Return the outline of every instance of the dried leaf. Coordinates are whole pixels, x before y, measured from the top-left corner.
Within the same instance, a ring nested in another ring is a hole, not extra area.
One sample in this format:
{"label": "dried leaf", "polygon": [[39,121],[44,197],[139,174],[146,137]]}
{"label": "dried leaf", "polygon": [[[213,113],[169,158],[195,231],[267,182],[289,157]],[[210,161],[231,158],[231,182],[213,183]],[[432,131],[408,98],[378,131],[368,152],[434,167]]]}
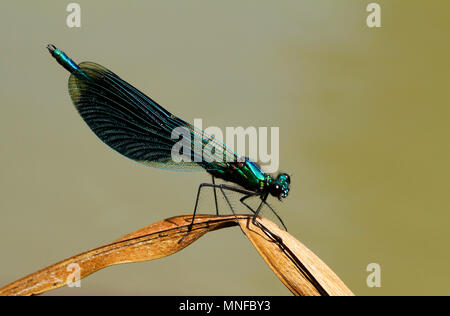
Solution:
{"label": "dried leaf", "polygon": [[264,218],[259,218],[256,226],[252,224],[251,220],[240,220],[241,226],[249,239],[277,276],[294,295],[311,296],[352,296],[354,295],[331,269],[311,251],[291,235],[277,226],[272,222]]}
{"label": "dried leaf", "polygon": [[[83,253],[72,257],[29,275],[0,289],[0,295],[35,295],[64,286],[71,282],[71,277],[73,272],[72,265],[78,264],[81,279],[99,270],[112,265],[118,264],[151,260],[164,257],[179,251],[189,245],[208,232],[237,225],[236,218],[232,216],[221,216],[197,215],[192,231],[187,235],[186,234],[192,215],[183,215],[161,221],[126,235],[112,243]],[[296,295],[353,295],[337,276],[315,255],[290,235],[268,220],[260,218],[256,226],[252,224],[248,215],[238,215],[239,224],[250,240],[264,259],[284,284]],[[274,234],[281,237],[282,242],[273,239]],[[180,242],[182,236],[186,237]]]}

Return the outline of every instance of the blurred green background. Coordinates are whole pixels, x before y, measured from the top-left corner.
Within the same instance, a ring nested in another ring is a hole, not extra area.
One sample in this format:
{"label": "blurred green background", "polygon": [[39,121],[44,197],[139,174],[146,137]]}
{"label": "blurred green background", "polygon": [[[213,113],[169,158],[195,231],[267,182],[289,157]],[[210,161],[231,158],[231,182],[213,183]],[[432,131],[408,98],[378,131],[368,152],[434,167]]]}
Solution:
{"label": "blurred green background", "polygon": [[[129,1],[114,3],[110,1],[77,1],[81,6],[81,28],[66,27],[66,2],[2,1],[0,85],[2,100],[0,110],[0,248],[1,254],[0,287],[68,256],[100,245],[160,219],[191,212],[198,183],[210,180],[206,173],[177,173],[153,169],[134,163],[113,152],[96,138],[74,109],[67,91],[68,73],[53,60],[44,46],[49,42],[66,51],[76,61],[95,61],[109,68],[187,121],[202,117],[205,126],[280,126],[280,168],[294,175],[291,194],[283,204],[272,201],[293,235],[321,257],[357,295],[413,295],[450,294],[449,211],[449,100],[449,1],[377,1],[382,7],[382,27],[370,29],[366,24],[368,0],[339,1]],[[290,295],[237,228],[211,233],[178,254],[156,261],[110,267],[82,281],[81,289],[61,288],[50,294],[76,295],[89,294],[186,295]],[[373,262],[381,265],[381,288],[368,288],[366,266]]]}

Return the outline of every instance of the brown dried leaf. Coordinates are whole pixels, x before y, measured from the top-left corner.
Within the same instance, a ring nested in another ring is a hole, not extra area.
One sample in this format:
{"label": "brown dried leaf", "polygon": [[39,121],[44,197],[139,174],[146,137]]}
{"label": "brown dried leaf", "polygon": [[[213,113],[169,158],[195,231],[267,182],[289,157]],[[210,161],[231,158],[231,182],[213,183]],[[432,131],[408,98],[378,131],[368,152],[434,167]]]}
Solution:
{"label": "brown dried leaf", "polygon": [[[320,259],[311,251],[291,235],[267,219],[259,217],[257,226],[253,225],[251,220],[240,220],[241,226],[249,239],[267,263],[278,277],[294,295],[309,296],[352,296],[354,295],[332,270]],[[281,242],[270,235],[273,234],[281,238]]]}
{"label": "brown dried leaf", "polygon": [[[190,214],[167,219],[153,224],[126,235],[112,243],[83,253],[72,257],[29,275],[0,289],[0,295],[36,295],[66,285],[68,277],[72,274],[71,264],[78,264],[80,268],[80,277],[83,278],[99,270],[112,265],[149,260],[165,257],[181,250],[195,241],[206,233],[210,231],[237,225],[235,216],[219,216],[197,215],[192,231],[180,242],[181,238],[186,234],[188,226],[192,218]],[[239,224],[258,251],[282,282],[296,295],[353,295],[337,276],[315,255],[290,235],[271,222],[266,219],[259,219],[260,225],[254,226],[247,215],[238,215]],[[282,238],[282,242],[274,241],[270,234],[276,234]]]}

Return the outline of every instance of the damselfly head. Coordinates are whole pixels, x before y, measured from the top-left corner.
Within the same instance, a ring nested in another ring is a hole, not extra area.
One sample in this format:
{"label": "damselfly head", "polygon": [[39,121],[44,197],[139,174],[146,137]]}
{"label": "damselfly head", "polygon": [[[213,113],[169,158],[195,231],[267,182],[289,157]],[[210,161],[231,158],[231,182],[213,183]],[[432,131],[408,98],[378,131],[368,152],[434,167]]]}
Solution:
{"label": "damselfly head", "polygon": [[280,200],[287,197],[289,193],[290,189],[290,177],[288,174],[284,173],[280,173],[275,180],[270,183],[269,187],[269,191],[271,195],[276,197]]}

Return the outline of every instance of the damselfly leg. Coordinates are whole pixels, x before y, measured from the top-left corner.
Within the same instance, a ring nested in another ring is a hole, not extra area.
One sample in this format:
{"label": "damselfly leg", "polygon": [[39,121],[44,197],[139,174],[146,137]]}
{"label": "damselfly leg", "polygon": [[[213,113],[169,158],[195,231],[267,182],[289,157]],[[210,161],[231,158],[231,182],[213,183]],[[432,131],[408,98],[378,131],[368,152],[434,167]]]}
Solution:
{"label": "damselfly leg", "polygon": [[[248,198],[252,197],[254,195],[244,195],[240,200],[240,202],[250,210],[254,215],[253,219],[253,223],[255,222],[257,215],[255,210],[249,205],[245,202]],[[277,218],[283,226],[286,231],[287,231],[287,227],[286,226],[280,217],[276,212],[267,202],[267,196],[266,199],[261,198],[263,204],[267,206]]]}
{"label": "damselfly leg", "polygon": [[[238,220],[235,210],[232,205],[228,197],[224,191],[227,190],[232,192],[236,192],[244,195],[239,201],[250,210],[253,214],[252,218],[252,222],[254,225],[260,227],[269,237],[268,231],[265,227],[257,222],[257,218],[262,209],[263,205],[268,206],[282,224],[286,231],[287,230],[285,225],[279,216],[271,206],[266,202],[268,194],[261,195],[260,193],[247,190],[224,184],[215,184],[213,176],[213,183],[204,183],[200,184],[198,190],[192,218],[191,223],[189,224],[187,233],[179,240],[179,243],[191,232],[195,218],[198,207],[201,192],[203,188],[209,187],[213,188],[214,192],[214,196],[216,209],[216,214],[219,215],[218,208],[216,189],[219,189],[224,197],[234,216]],[[260,196],[261,201],[257,209],[255,210],[244,201],[249,198],[255,196]],[[280,237],[272,233],[269,234],[276,240],[281,240]]]}
{"label": "damselfly leg", "polygon": [[[216,210],[216,215],[219,215],[218,206],[217,196],[216,191],[216,187],[214,187],[213,190],[214,194],[214,198]],[[212,184],[216,185],[215,184],[215,178],[216,177],[212,176]]]}

